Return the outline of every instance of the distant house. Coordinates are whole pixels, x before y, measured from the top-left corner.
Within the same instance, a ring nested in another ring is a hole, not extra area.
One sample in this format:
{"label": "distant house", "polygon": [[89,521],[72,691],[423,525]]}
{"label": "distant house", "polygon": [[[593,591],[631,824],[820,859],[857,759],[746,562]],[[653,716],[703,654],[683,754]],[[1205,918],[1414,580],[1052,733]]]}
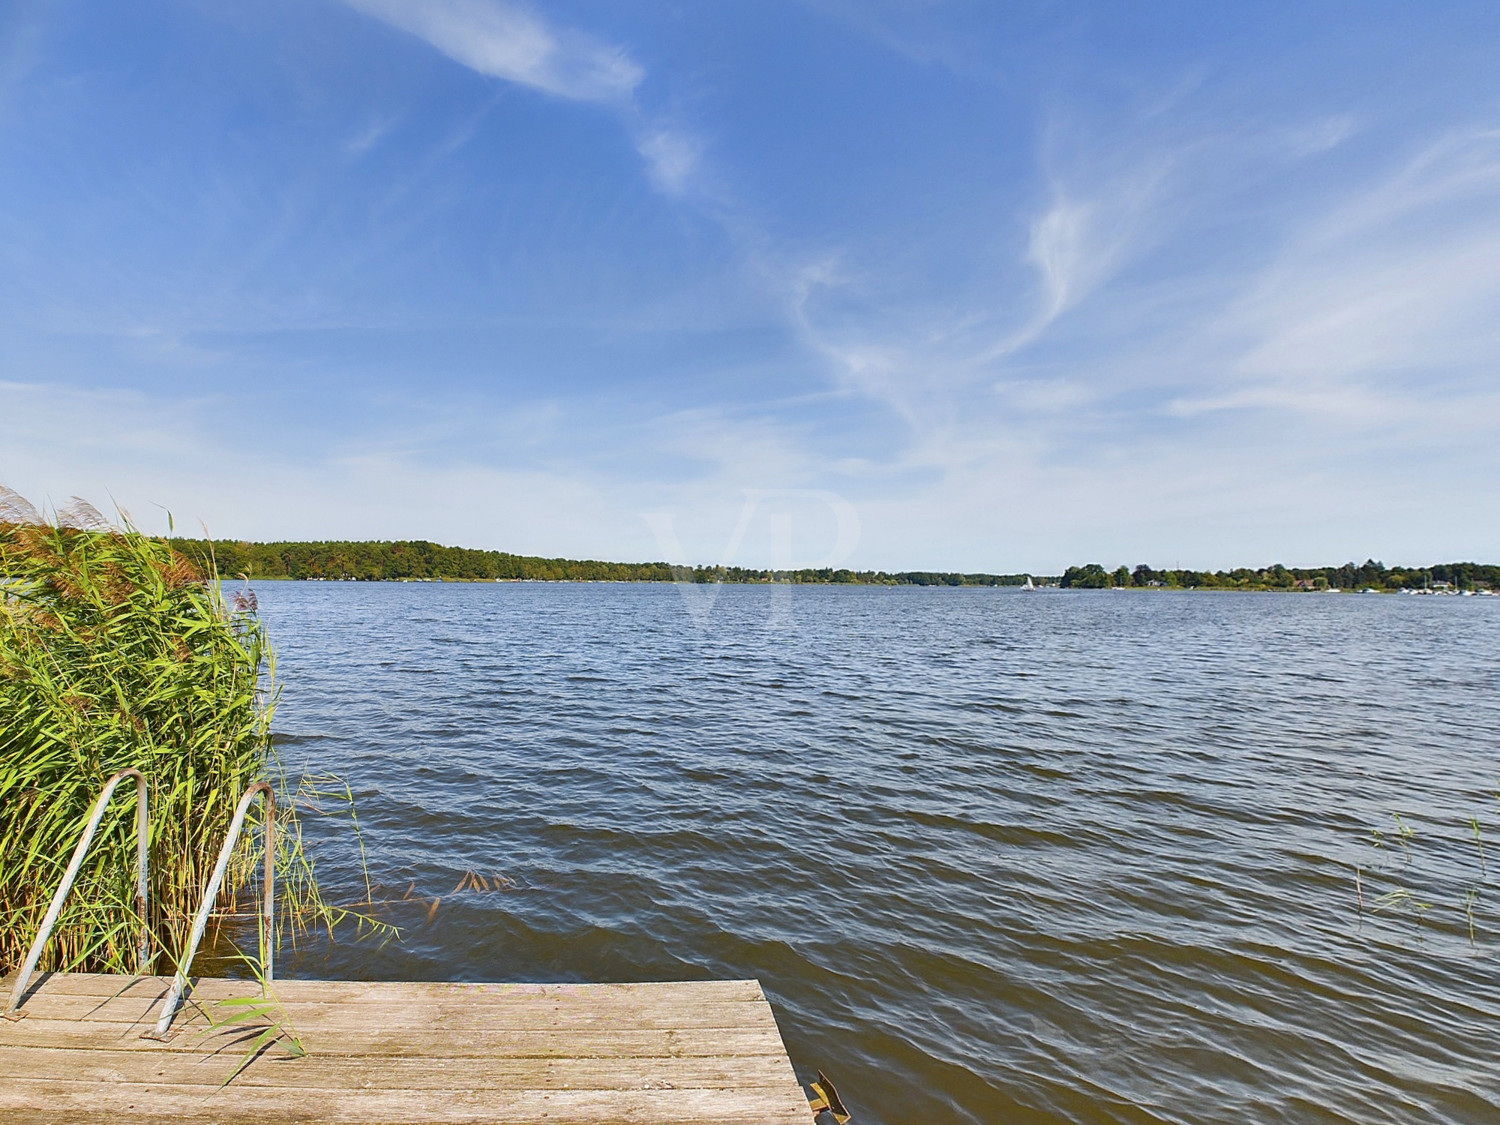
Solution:
{"label": "distant house", "polygon": [[1312,590],[1317,588],[1315,580],[1311,579],[1299,579],[1294,582],[1294,588],[1301,590]]}

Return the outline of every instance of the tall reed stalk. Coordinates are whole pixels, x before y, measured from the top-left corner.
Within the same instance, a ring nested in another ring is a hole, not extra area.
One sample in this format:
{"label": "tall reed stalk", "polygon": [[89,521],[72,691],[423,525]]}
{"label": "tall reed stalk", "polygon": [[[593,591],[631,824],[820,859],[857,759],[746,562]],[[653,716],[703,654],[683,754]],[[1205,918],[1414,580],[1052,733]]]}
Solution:
{"label": "tall reed stalk", "polygon": [[[150,784],[150,932],[162,965],[178,958],[240,792],[273,772],[269,725],[275,699],[273,655],[251,605],[225,603],[212,563],[198,564],[129,526],[112,527],[85,505],[63,510],[55,524],[45,522],[16,494],[0,487],[0,974],[14,969],[23,957],[104,780],[125,766],[141,769]],[[42,965],[93,971],[134,971],[133,842],[134,798],[122,791],[108,811]],[[290,879],[284,907],[292,914],[334,916],[321,902],[292,819],[282,865]],[[247,839],[231,869],[224,902],[250,888],[258,839]]]}

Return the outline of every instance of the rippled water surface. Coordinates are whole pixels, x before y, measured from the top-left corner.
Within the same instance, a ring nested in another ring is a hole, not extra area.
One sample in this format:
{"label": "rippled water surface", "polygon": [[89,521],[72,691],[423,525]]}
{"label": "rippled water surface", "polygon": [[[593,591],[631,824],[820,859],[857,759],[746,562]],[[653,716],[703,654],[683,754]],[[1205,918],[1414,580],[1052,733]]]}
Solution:
{"label": "rippled water surface", "polygon": [[[862,1123],[999,1122],[1480,1122],[1500,1120],[1500,803],[1499,598],[844,588],[266,583],[258,590],[285,686],[275,730],[290,767],[345,774],[356,794],[372,880],[401,941],[312,945],[282,964],[289,975],[419,979],[607,981],[757,976],[765,985],[800,1077],[824,1068]],[[324,881],[337,898],[363,894],[349,832],[317,819],[308,828]],[[1492,847],[1484,869],[1470,816]],[[454,889],[472,870],[491,886]]]}

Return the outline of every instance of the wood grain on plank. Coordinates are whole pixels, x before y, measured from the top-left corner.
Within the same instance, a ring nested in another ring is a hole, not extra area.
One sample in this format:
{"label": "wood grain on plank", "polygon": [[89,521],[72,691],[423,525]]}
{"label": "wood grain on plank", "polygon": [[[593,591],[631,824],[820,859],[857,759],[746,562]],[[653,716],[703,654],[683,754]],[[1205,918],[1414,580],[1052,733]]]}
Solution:
{"label": "wood grain on plank", "polygon": [[[298,1028],[366,1028],[375,1021],[388,1030],[465,1026],[473,1031],[530,1028],[637,1028],[740,1028],[769,1025],[769,1007],[740,1004],[638,1005],[628,1008],[579,1004],[533,1004],[509,1001],[498,1004],[480,1004],[446,997],[437,1002],[370,1004],[295,1001],[273,986],[272,998]],[[27,1020],[62,1020],[131,1025],[156,1018],[161,1002],[140,998],[97,999],[92,996],[63,996],[59,998],[39,998],[24,1007]],[[185,1026],[223,1016],[216,1002],[199,994],[195,1004],[184,1007],[178,1020]],[[253,988],[239,995],[258,996]]]}
{"label": "wood grain on plank", "polygon": [[[276,980],[276,989],[298,998],[335,997],[341,1002],[450,994],[461,995],[537,996],[564,1000],[585,998],[588,1002],[661,1003],[675,998],[689,1002],[741,1000],[751,1003],[765,998],[756,980],[617,983],[408,982],[290,980]],[[127,977],[108,974],[69,973],[36,975],[28,987],[33,991],[43,981],[48,995],[108,996],[124,990],[130,994],[164,996],[172,981],[168,976]],[[210,995],[239,995],[254,982],[221,978],[195,978],[195,986]],[[14,980],[13,975],[2,984],[8,994]]]}
{"label": "wood grain on plank", "polygon": [[[276,1003],[280,1010],[308,1027],[335,1029],[377,1026],[393,1031],[419,1028],[438,1029],[461,1026],[474,1030],[508,1030],[534,1028],[627,1030],[772,1027],[766,1005],[756,1010],[720,1005],[613,1013],[584,1009],[502,1004],[473,1004],[347,1008],[337,1005],[309,1004],[283,1001],[277,992],[267,999],[247,992],[258,1003]],[[27,1020],[133,1025],[148,1019],[154,1020],[160,1004],[86,1002],[77,1004],[37,1005],[23,1010]],[[228,1002],[201,1000],[182,1008],[174,1027],[204,1025],[224,1015]]]}
{"label": "wood grain on plank", "polygon": [[312,1099],[304,1089],[259,1088],[255,1090],[117,1082],[85,1091],[58,1089],[54,1084],[18,1079],[0,1088],[0,1115],[8,1121],[50,1102],[56,1112],[93,1112],[96,1120],[149,1115],[156,1119],[280,1122],[301,1121],[343,1125],[405,1125],[416,1122],[596,1123],[712,1121],[764,1125],[808,1125],[810,1115],[805,1100],[797,1110],[770,1091],[639,1090],[629,1091],[523,1091],[500,1090],[404,1092],[329,1090]]}
{"label": "wood grain on plank", "polygon": [[[670,1088],[725,1089],[774,1083],[781,1076],[781,1060],[772,1056],[693,1059],[611,1058],[440,1060],[314,1054],[286,1065],[274,1065],[277,1053],[273,1050],[268,1065],[249,1068],[235,1082],[241,1086],[427,1089],[470,1088],[485,1081],[523,1089],[591,1088],[600,1090]],[[0,1047],[0,1075],[23,1074],[31,1078],[84,1082],[125,1080],[133,1075],[174,1083],[217,1083],[233,1071],[241,1055],[161,1052],[146,1064],[130,1050],[86,1052]]]}

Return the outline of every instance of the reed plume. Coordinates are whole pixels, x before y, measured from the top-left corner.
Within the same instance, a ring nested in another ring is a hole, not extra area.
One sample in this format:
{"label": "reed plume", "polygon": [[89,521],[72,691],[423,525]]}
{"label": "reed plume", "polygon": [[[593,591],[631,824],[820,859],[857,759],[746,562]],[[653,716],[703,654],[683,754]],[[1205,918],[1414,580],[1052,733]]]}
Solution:
{"label": "reed plume", "polygon": [[[104,780],[123,767],[140,768],[150,783],[150,918],[137,919],[133,903],[133,799],[117,799],[107,813],[42,965],[75,970],[134,972],[134,934],[144,921],[157,951],[176,959],[223,839],[237,797],[248,785],[275,772],[269,727],[275,702],[274,657],[250,599],[225,602],[210,558],[197,563],[128,524],[114,527],[77,497],[49,523],[23,498],[0,485],[0,974],[14,969],[24,955]],[[310,914],[331,923],[342,913],[323,906],[293,817],[282,834],[283,916],[304,922]],[[226,904],[254,878],[252,858],[261,843],[247,834],[225,887]]]}

